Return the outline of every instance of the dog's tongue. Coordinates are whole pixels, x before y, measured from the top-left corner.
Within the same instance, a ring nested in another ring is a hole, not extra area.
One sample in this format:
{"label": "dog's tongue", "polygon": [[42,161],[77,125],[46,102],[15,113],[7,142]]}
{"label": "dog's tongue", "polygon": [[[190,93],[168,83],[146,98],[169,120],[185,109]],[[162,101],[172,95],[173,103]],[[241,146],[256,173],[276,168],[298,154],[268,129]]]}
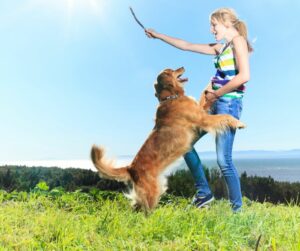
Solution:
{"label": "dog's tongue", "polygon": [[179,78],[179,80],[181,83],[189,81],[188,80],[188,78]]}

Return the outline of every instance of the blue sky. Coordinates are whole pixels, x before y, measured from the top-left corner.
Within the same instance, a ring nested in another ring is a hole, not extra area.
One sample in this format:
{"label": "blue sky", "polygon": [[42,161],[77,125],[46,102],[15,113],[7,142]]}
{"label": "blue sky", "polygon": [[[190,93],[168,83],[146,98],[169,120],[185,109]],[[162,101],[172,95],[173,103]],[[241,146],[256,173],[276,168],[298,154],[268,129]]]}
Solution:
{"label": "blue sky", "polygon": [[[154,96],[153,84],[158,73],[165,68],[185,67],[189,81],[186,85],[186,93],[197,98],[214,73],[212,57],[178,50],[157,40],[148,39],[133,19],[128,8],[131,5],[144,25],[163,33],[197,43],[208,43],[215,41],[210,33],[208,16],[214,9],[225,6],[234,8],[242,19],[247,22],[249,30],[249,39],[254,42],[255,51],[250,58],[251,68],[251,79],[244,100],[244,108],[241,120],[249,127],[237,133],[234,150],[286,150],[300,148],[299,83],[299,25],[300,2],[295,0],[277,1],[266,0],[240,1],[184,1],[172,2],[165,0],[160,1],[96,0],[20,0],[10,1],[0,0],[0,46],[1,50],[0,63],[0,112],[1,116],[0,131],[0,160],[82,159],[88,159],[91,145],[95,143],[105,146],[110,155],[131,155],[136,153],[152,129],[155,112],[158,103]],[[207,136],[196,144],[197,151],[214,151],[214,140],[212,136]]]}

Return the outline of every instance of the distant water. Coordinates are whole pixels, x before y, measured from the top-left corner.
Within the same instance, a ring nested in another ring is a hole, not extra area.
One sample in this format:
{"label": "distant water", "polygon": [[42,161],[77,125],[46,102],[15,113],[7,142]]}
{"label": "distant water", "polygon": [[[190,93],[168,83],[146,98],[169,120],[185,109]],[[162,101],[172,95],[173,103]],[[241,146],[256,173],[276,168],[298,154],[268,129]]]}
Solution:
{"label": "distant water", "polygon": [[[264,177],[270,176],[279,181],[300,182],[300,156],[292,157],[264,158],[261,157],[257,158],[248,158],[244,157],[235,159],[234,163],[240,175],[241,173],[246,172],[248,176],[254,175]],[[0,166],[5,165],[32,166],[49,167],[72,168],[90,169],[96,171],[95,168],[90,160],[42,160],[40,161],[0,161]],[[180,159],[176,161],[166,170],[165,174],[168,175],[173,172],[180,169],[186,169],[187,167],[182,157]],[[123,166],[129,164],[132,160],[133,156],[123,156],[116,159],[116,166]],[[210,158],[202,158],[202,163],[209,168],[219,168],[215,159],[208,157]]]}
{"label": "distant water", "polygon": [[[275,159],[277,158],[264,159],[260,158],[256,159],[248,159],[234,159],[234,163],[240,175],[241,173],[246,172],[248,176],[252,176],[256,175],[257,176],[266,177],[270,176],[276,180],[281,181],[296,182],[300,182],[300,158],[281,158]],[[218,166],[216,161],[211,159],[205,159],[201,162],[208,167],[216,167]]]}

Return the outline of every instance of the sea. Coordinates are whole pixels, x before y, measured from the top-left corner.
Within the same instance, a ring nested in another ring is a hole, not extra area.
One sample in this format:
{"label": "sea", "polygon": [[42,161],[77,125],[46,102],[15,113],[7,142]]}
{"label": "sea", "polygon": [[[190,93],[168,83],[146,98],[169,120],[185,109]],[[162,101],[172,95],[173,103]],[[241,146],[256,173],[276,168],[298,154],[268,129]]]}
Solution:
{"label": "sea", "polygon": [[[298,150],[282,151],[241,151],[233,153],[234,159],[234,163],[240,175],[244,172],[249,176],[271,177],[278,181],[295,182],[300,182],[300,149]],[[34,167],[48,167],[71,168],[76,168],[96,170],[90,159],[72,160],[51,160],[37,160],[15,161],[0,161],[0,166],[9,165]],[[215,153],[211,152],[199,152],[202,164],[209,168],[218,168],[217,162],[215,157]],[[179,158],[166,169],[164,175],[167,176],[178,170],[187,169],[186,165],[183,158]],[[121,167],[128,164],[133,160],[134,156],[121,156],[114,157],[116,166]]]}
{"label": "sea", "polygon": [[[271,177],[278,181],[296,182],[300,182],[300,158],[289,158],[285,159],[277,158],[279,159],[273,158],[275,159],[235,159],[234,164],[238,170],[239,174],[246,172],[248,176]],[[218,168],[216,160],[211,160],[206,159],[202,161],[204,165],[210,168],[214,167]]]}

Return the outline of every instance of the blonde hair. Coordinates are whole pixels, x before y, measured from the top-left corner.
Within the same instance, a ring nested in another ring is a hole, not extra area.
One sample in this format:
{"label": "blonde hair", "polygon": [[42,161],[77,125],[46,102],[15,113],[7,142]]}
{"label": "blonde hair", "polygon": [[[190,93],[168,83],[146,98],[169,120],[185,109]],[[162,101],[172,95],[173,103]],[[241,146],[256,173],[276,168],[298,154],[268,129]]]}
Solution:
{"label": "blonde hair", "polygon": [[248,49],[249,53],[253,51],[253,48],[250,43],[248,39],[248,34],[247,27],[245,22],[239,19],[236,13],[233,9],[227,8],[220,8],[211,13],[210,17],[210,21],[215,20],[222,23],[223,24],[227,27],[231,25],[237,30],[240,35],[244,37],[247,42]]}

